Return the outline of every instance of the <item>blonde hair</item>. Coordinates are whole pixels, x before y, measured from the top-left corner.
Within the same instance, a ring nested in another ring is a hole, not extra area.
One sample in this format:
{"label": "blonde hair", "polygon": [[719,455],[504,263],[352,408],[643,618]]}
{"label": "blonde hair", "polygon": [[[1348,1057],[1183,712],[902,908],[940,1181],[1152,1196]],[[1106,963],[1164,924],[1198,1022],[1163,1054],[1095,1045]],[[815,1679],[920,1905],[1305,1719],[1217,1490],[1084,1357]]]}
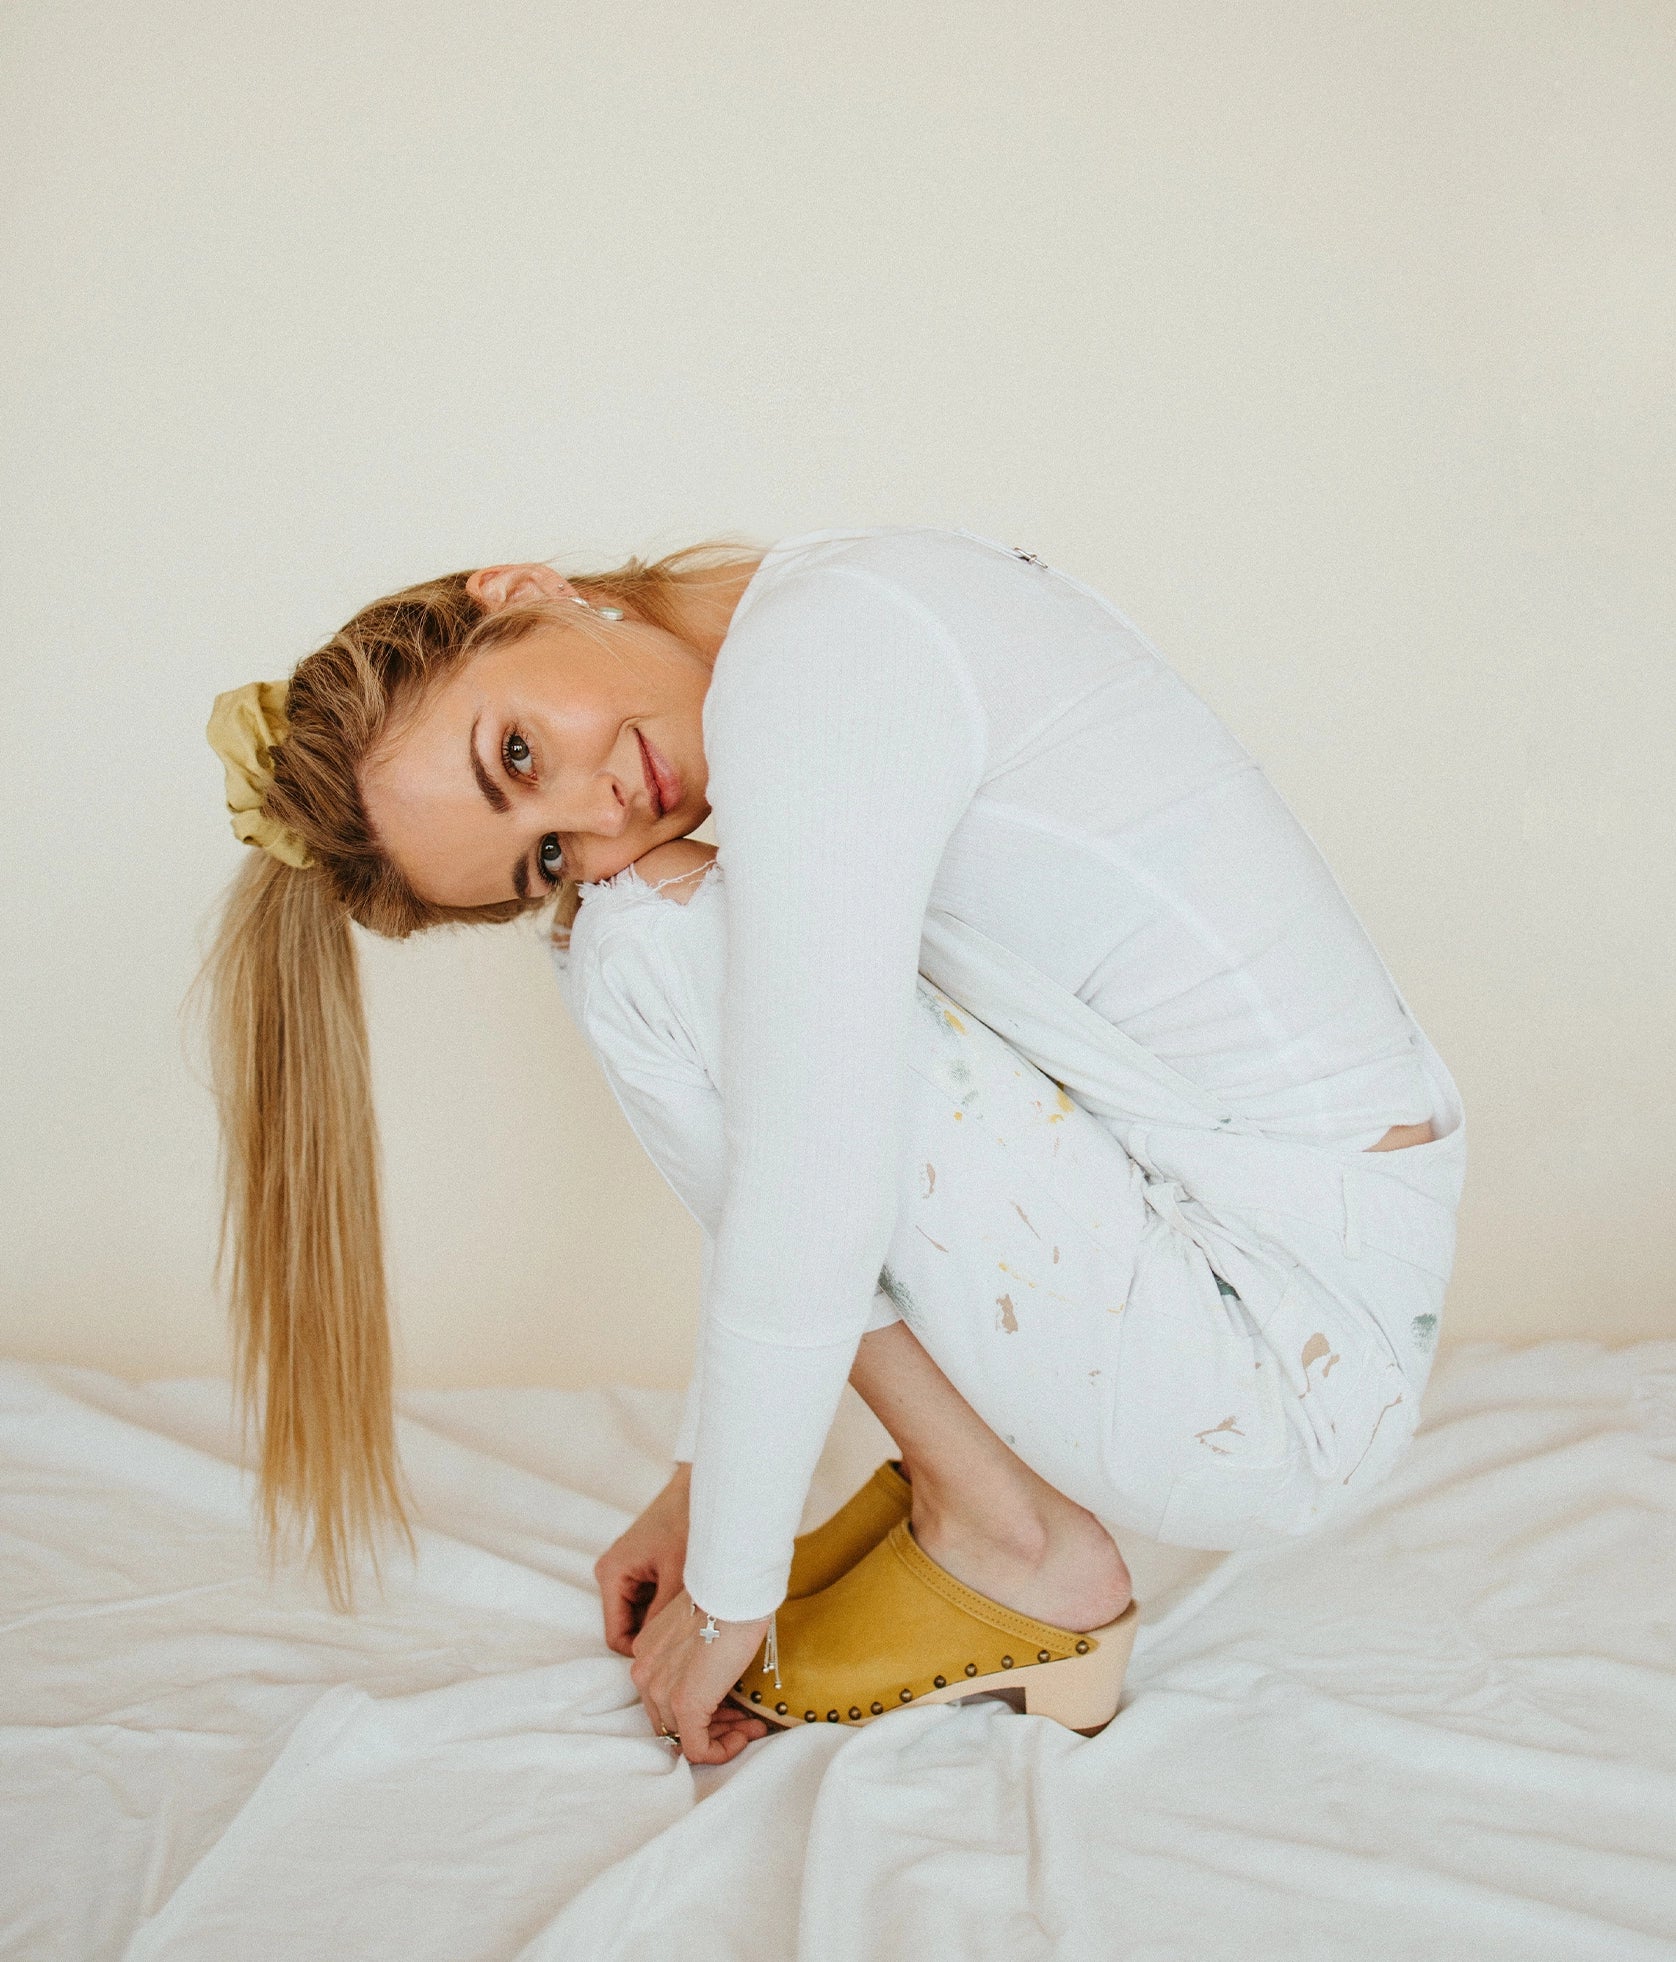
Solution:
{"label": "blonde hair", "polygon": [[[365,1546],[378,1573],[378,1538],[393,1526],[417,1553],[395,1445],[391,1352],[367,1035],[351,922],[393,939],[436,925],[499,923],[551,904],[554,938],[562,942],[581,902],[576,885],[478,908],[437,907],[419,898],[380,846],[362,803],[358,772],[368,754],[441,680],[478,652],[514,641],[554,615],[553,607],[515,606],[491,612],[469,594],[464,571],[413,585],[372,603],[299,663],[288,684],[286,737],[272,751],[273,775],[261,811],[304,841],[315,863],[298,867],[256,848],[235,873],[197,986],[207,989],[210,1070],[221,1126],[223,1195],[217,1277],[225,1283],[235,1348],[235,1393],[245,1425],[259,1424],[258,1509],[270,1566],[292,1535],[305,1536],[334,1608],[353,1607],[355,1554]],[[584,597],[675,632],[681,592],[754,562],[763,548],[715,538],[649,562],[634,558],[610,573],[567,575]],[[594,615],[564,607],[566,626],[608,633]]]}

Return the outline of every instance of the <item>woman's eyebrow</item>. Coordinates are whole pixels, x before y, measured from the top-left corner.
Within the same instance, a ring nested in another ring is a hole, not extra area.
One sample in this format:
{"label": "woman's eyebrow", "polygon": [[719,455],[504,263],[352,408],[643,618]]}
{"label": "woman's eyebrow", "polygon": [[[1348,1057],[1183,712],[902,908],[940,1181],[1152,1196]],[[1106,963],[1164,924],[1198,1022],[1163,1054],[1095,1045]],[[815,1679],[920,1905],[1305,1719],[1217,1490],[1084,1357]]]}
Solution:
{"label": "woman's eyebrow", "polygon": [[511,809],[510,801],[505,792],[494,782],[485,769],[479,757],[475,744],[476,731],[481,717],[481,710],[473,721],[468,737],[468,746],[472,771],[483,796],[495,811],[503,814]]}

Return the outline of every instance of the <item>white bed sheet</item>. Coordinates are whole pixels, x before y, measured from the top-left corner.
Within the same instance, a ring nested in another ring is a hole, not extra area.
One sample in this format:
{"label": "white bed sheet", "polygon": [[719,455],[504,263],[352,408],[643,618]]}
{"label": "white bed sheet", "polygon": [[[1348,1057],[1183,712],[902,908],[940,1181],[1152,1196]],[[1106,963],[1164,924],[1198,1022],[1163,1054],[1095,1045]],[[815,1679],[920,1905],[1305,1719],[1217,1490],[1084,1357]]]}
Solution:
{"label": "white bed sheet", "polygon": [[[397,1557],[383,1599],[345,1620],[297,1573],[263,1574],[221,1381],[130,1383],[79,1368],[0,1365],[0,1955],[36,1962],[349,1962],[489,1962],[1061,1958],[1637,1962],[1676,1954],[1676,1341],[1610,1351],[1587,1343],[1462,1350],[1440,1361],[1415,1449],[1369,1512],[1314,1540],[1222,1558],[1130,1547],[1145,1615],[1120,1719],[1091,1742],[995,1705],[902,1711],[857,1732],[821,1724],[760,1741],[732,1767],[694,1772],[648,1734],[622,1661],[603,1648],[591,1561],[662,1480],[678,1399],[658,1392],[451,1391],[404,1395],[400,1443],[425,1520],[418,1568]],[[880,1436],[853,1406],[831,1447],[810,1510],[829,1509],[871,1461]]]}

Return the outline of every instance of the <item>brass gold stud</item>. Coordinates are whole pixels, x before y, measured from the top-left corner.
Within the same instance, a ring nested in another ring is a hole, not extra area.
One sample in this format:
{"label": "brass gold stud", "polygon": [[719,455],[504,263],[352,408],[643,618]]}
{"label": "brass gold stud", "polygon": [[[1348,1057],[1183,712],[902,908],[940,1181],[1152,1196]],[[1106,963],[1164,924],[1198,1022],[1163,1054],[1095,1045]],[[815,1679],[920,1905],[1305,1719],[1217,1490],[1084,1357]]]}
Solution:
{"label": "brass gold stud", "polygon": [[1001,1658],[1001,1667],[1005,1670],[1009,1670],[1014,1666],[1012,1657],[1009,1655]]}
{"label": "brass gold stud", "polygon": [[970,1662],[965,1666],[964,1673],[968,1678],[976,1676],[978,1672],[977,1664]]}
{"label": "brass gold stud", "polygon": [[1049,1661],[1050,1657],[1050,1652],[1044,1649],[1039,1651],[1037,1661],[1043,1663]]}
{"label": "brass gold stud", "polygon": [[849,1717],[853,1720],[859,1720],[861,1713],[859,1707],[852,1706],[849,1711]]}
{"label": "brass gold stud", "polygon": [[783,1701],[776,1704],[776,1714],[786,1714],[788,1710],[788,1705]]}
{"label": "brass gold stud", "polygon": [[1089,1651],[1089,1643],[1085,1640],[1079,1640],[1076,1645],[1076,1652],[1083,1655]]}
{"label": "brass gold stud", "polygon": [[939,1675],[934,1678],[934,1686],[939,1689],[946,1686],[946,1677]]}
{"label": "brass gold stud", "polygon": [[905,1703],[911,1701],[913,1693],[911,1689],[905,1688],[900,1691],[900,1700]]}
{"label": "brass gold stud", "polygon": [[817,1714],[814,1710],[806,1711],[804,1720],[811,1723],[817,1720]]}
{"label": "brass gold stud", "polygon": [[882,1714],[884,1705],[876,1701],[871,1704],[871,1712],[875,1715]]}
{"label": "brass gold stud", "polygon": [[826,1721],[835,1723],[839,1721],[839,1712],[836,1710],[830,1710],[827,1714]]}
{"label": "brass gold stud", "polygon": [[750,1692],[752,1703],[760,1703],[762,1700],[762,1694],[759,1690]]}

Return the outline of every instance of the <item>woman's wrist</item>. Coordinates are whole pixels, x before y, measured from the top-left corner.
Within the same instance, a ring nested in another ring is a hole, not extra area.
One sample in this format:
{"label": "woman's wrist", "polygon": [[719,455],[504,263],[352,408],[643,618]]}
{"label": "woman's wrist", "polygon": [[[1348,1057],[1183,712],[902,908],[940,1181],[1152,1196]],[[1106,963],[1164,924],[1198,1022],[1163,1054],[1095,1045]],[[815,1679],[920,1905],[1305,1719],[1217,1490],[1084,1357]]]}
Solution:
{"label": "woman's wrist", "polygon": [[713,1623],[717,1629],[722,1629],[752,1626],[764,1629],[774,1617],[774,1611],[760,1616],[740,1618],[736,1617],[730,1618],[711,1614],[688,1594],[692,1614],[700,1618],[707,1624]]}
{"label": "woman's wrist", "polygon": [[781,1686],[777,1638],[777,1610],[766,1616],[726,1622],[702,1609],[688,1594],[693,1616],[702,1615],[704,1620],[697,1631],[698,1638],[708,1649],[728,1631],[742,1629],[748,1631],[747,1639],[759,1636],[765,1640],[763,1669],[772,1675],[776,1688]]}

